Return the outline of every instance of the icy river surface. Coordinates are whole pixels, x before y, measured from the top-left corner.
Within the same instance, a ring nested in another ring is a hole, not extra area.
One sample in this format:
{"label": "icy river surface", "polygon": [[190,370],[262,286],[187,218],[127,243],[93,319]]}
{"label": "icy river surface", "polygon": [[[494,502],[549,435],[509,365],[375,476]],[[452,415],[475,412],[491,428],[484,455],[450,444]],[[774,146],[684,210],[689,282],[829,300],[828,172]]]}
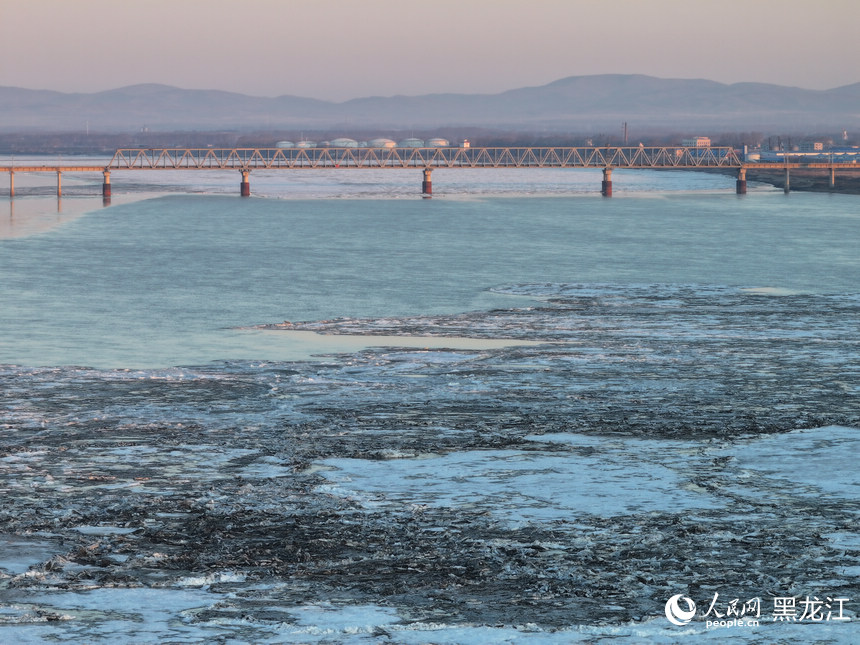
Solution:
{"label": "icy river surface", "polygon": [[618,172],[613,199],[593,194],[600,175],[566,171],[436,171],[433,200],[417,197],[417,171],[253,173],[251,199],[237,197],[237,173],[163,173],[155,184],[115,172],[113,206],[94,203],[95,179],[64,175],[65,198],[59,204],[37,177],[15,176],[19,195],[0,219],[0,642],[163,643],[679,643],[850,643],[860,641],[860,234],[860,202],[855,196],[791,193],[753,186],[746,197],[733,195],[733,178],[685,173]]}

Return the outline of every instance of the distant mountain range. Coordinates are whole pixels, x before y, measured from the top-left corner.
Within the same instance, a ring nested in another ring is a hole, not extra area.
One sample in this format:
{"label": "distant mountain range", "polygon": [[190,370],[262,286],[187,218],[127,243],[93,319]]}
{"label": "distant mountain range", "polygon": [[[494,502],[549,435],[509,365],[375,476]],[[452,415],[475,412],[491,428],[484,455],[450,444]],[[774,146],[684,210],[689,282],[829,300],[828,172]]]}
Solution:
{"label": "distant mountain range", "polygon": [[338,103],[286,95],[271,99],[215,90],[188,90],[157,84],[136,85],[103,92],[84,94],[0,87],[0,131],[107,132],[191,130],[316,130],[417,129],[469,126],[510,130],[587,132],[616,131],[624,121],[635,127],[681,128],[702,133],[715,129],[812,132],[836,128],[856,131],[860,126],[860,83],[823,91],[756,83],[723,84],[705,80],[664,79],[640,75],[598,75],[570,77],[542,86],[516,89],[496,94],[431,94],[419,96],[365,97]]}

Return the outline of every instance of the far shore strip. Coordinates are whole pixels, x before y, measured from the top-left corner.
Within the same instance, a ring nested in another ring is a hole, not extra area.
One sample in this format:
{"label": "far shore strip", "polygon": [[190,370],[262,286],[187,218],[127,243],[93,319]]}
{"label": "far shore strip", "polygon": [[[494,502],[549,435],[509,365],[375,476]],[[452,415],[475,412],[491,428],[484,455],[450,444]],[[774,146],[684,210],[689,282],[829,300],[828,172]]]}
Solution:
{"label": "far shore strip", "polygon": [[536,346],[549,344],[554,341],[536,341],[512,339],[492,339],[463,337],[382,335],[364,334],[326,334],[308,330],[271,329],[266,331],[272,333],[285,334],[295,339],[338,348],[348,351],[370,347],[396,347],[426,349],[443,349],[478,350],[499,349],[518,346]]}

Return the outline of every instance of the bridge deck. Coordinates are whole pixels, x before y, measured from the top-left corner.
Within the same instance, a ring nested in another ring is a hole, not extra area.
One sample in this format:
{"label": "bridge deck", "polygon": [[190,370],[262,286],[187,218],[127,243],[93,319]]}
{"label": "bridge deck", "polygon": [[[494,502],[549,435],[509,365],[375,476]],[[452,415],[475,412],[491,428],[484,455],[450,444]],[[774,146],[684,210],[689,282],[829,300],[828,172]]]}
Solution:
{"label": "bridge deck", "polygon": [[43,165],[41,166],[0,166],[0,172],[103,172],[107,168],[104,166],[85,166]]}
{"label": "bridge deck", "polygon": [[119,170],[197,169],[202,170],[304,169],[325,168],[351,169],[366,168],[539,168],[680,169],[736,168],[753,169],[835,169],[860,170],[860,164],[853,162],[744,162],[732,147],[693,148],[687,147],[638,147],[497,147],[445,148],[134,148],[118,149],[105,165],[52,165],[0,166],[1,172],[99,172]]}

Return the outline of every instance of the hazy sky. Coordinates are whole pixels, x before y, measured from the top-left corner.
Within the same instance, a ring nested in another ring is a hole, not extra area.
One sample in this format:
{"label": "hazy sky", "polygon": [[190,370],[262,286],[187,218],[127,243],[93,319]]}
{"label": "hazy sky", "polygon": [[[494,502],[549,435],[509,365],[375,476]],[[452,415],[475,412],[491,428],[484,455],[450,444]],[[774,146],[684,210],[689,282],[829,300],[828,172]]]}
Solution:
{"label": "hazy sky", "polygon": [[220,89],[262,96],[297,95],[338,101],[361,96],[450,92],[491,93],[524,86],[544,84],[567,76],[609,73],[638,73],[669,78],[704,78],[726,83],[756,81],[823,90],[860,81],[857,32],[860,25],[860,0],[0,0],[0,85],[87,93],[150,81],[194,89]]}

